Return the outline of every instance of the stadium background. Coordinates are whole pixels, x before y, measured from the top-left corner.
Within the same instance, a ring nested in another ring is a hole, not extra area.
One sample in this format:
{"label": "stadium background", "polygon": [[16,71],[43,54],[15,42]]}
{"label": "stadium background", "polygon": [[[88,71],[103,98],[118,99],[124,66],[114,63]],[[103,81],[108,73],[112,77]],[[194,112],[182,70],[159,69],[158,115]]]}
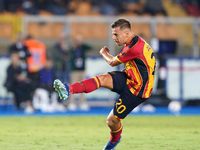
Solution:
{"label": "stadium background", "polygon": [[[180,113],[187,114],[200,114],[199,106],[200,104],[200,82],[199,78],[200,74],[200,61],[199,57],[200,35],[200,15],[199,2],[195,0],[191,1],[183,0],[162,0],[163,6],[161,10],[165,10],[165,14],[161,11],[155,14],[145,11],[147,1],[143,0],[129,1],[105,1],[101,3],[97,1],[89,0],[81,0],[57,1],[60,9],[63,3],[67,7],[62,7],[65,11],[62,13],[37,8],[37,12],[30,12],[26,10],[24,6],[28,1],[2,1],[0,19],[0,56],[1,67],[0,74],[1,78],[0,83],[1,91],[0,89],[1,115],[12,114],[23,114],[23,112],[15,112],[13,106],[13,98],[12,94],[7,92],[3,85],[5,81],[7,67],[10,62],[7,49],[15,40],[15,35],[19,32],[32,35],[35,38],[45,43],[48,51],[56,41],[61,32],[65,32],[69,38],[68,42],[78,34],[82,34],[86,43],[90,44],[94,49],[88,53],[86,68],[86,72],[87,78],[112,70],[121,70],[123,66],[113,68],[109,67],[99,55],[99,51],[102,46],[107,45],[111,50],[111,54],[115,55],[119,53],[122,47],[117,47],[113,41],[112,42],[110,24],[120,17],[125,17],[131,20],[133,32],[142,37],[152,46],[156,53],[157,59],[157,67],[156,76],[153,94],[150,99],[146,102],[144,106],[148,106],[134,113],[145,113],[170,114],[167,108],[168,104],[172,101],[179,101],[183,108]],[[87,95],[88,102],[92,107],[91,112],[69,112],[61,113],[66,115],[71,113],[80,114],[95,113],[93,112],[107,113],[107,109],[105,106],[111,107],[118,96],[104,89],[99,90]],[[121,4],[121,8],[116,7],[113,3]],[[103,106],[105,109],[98,109]]]}

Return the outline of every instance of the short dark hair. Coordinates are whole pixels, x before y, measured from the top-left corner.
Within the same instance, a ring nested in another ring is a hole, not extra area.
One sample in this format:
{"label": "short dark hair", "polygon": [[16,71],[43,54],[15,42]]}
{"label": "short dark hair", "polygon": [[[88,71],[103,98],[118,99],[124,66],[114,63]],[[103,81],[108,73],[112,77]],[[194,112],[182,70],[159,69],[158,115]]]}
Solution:
{"label": "short dark hair", "polygon": [[122,29],[126,28],[131,29],[131,24],[128,20],[124,18],[121,18],[115,21],[115,22],[111,24],[111,28],[121,27],[119,28]]}

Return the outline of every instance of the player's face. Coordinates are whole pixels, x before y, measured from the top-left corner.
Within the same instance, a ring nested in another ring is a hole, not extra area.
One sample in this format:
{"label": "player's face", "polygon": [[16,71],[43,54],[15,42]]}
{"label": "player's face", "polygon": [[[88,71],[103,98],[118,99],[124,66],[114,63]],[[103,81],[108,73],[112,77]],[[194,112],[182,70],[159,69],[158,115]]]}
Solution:
{"label": "player's face", "polygon": [[120,27],[117,27],[112,29],[112,34],[113,34],[112,38],[118,46],[123,46],[121,45],[126,44],[124,42],[125,38],[125,34],[124,30],[120,30]]}

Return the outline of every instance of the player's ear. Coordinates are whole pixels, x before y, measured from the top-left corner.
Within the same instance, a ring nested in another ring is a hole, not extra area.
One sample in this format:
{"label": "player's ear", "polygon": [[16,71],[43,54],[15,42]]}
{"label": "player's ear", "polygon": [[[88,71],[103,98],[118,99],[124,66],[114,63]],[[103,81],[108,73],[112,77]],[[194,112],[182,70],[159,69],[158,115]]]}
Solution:
{"label": "player's ear", "polygon": [[127,37],[129,35],[129,31],[126,29],[124,32],[124,33]]}

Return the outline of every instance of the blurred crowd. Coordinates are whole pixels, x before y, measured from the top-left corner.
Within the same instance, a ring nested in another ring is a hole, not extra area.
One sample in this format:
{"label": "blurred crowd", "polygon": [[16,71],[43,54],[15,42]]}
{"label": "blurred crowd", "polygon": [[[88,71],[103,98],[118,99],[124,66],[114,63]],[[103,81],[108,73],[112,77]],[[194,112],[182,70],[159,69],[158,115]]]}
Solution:
{"label": "blurred crowd", "polygon": [[64,83],[69,83],[85,79],[85,60],[87,51],[93,48],[89,45],[84,43],[83,35],[78,35],[73,39],[71,44],[67,44],[67,37],[63,32],[58,38],[57,43],[51,48],[47,50],[45,44],[40,41],[29,35],[25,37],[22,33],[18,33],[16,37],[16,42],[8,47],[8,53],[10,57],[11,62],[7,69],[7,77],[4,85],[8,91],[14,93],[14,99],[16,110],[23,110],[27,113],[32,113],[37,110],[41,110],[43,112],[66,111],[66,108],[74,111],[78,109],[84,110],[88,110],[89,106],[87,103],[83,94],[81,96],[80,101],[76,102],[75,97],[71,97],[67,104],[63,104],[63,101],[59,98],[57,94],[53,88],[53,83],[56,78],[60,79]]}
{"label": "blurred crowd", "polygon": [[88,4],[86,5],[88,6],[89,4],[93,12],[96,12],[103,15],[117,15],[129,12],[135,13],[141,15],[145,13],[151,13],[149,14],[154,15],[157,13],[161,13],[164,15],[166,15],[162,2],[162,0],[100,0],[102,1],[96,0],[0,0],[0,12],[6,11],[14,13],[21,11],[25,12],[29,14],[36,15],[40,13],[40,11],[46,11],[56,15],[63,15],[72,14],[76,12],[78,8],[76,8],[80,5]]}
{"label": "blurred crowd", "polygon": [[175,0],[174,2],[177,4],[181,5],[184,10],[190,15],[193,16],[200,17],[200,1],[198,0]]}
{"label": "blurred crowd", "polygon": [[91,9],[91,11],[104,15],[119,15],[125,13],[135,13],[139,15],[148,14],[152,15],[156,15],[157,13],[162,14],[166,17],[167,14],[163,6],[163,1],[169,1],[173,2],[173,3],[181,6],[189,15],[196,16],[200,16],[200,1],[198,0],[100,0],[102,1],[96,0],[0,0],[0,12],[4,12],[5,11],[14,13],[18,12],[22,12],[22,11],[28,14],[35,15],[40,14],[40,11],[46,11],[55,15],[64,15],[71,14],[75,13],[80,5],[84,6],[82,5],[86,5],[84,9]]}

